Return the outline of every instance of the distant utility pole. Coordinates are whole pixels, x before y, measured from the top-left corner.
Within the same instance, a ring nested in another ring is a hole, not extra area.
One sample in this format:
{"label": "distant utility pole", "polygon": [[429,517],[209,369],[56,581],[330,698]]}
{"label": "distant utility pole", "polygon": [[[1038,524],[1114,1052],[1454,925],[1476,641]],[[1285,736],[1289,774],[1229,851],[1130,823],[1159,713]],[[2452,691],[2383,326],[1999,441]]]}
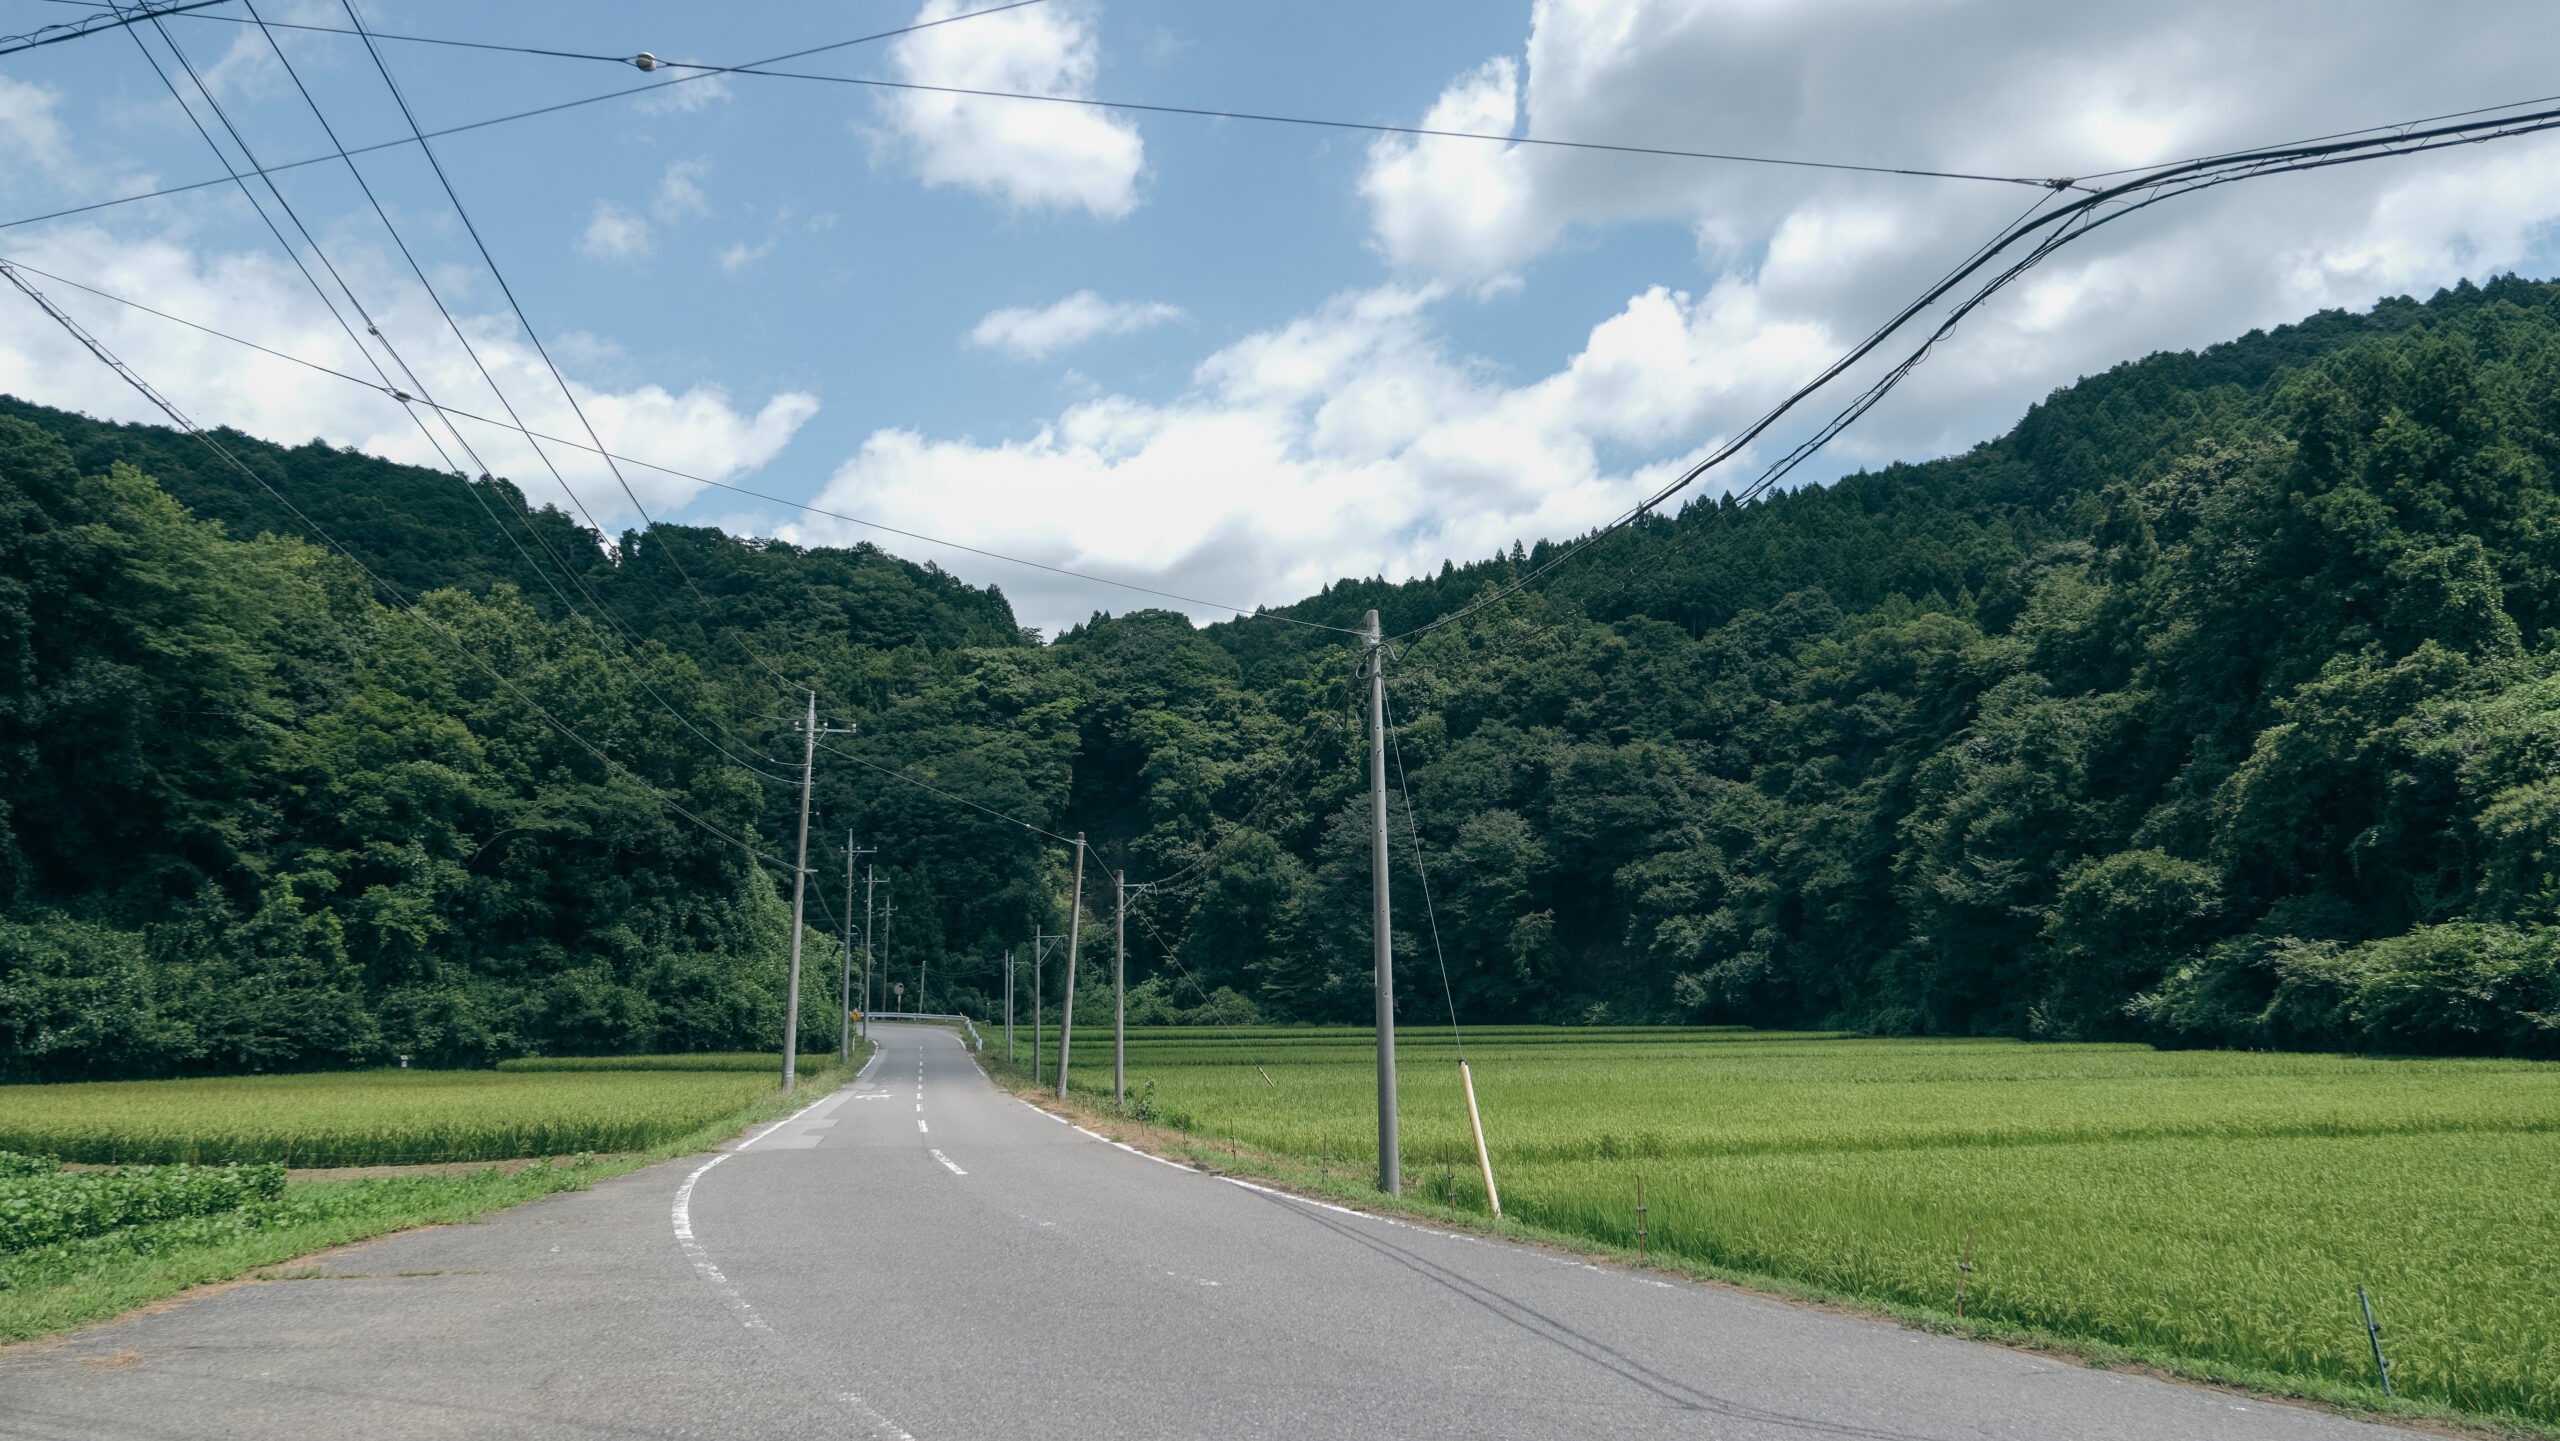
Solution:
{"label": "distant utility pole", "polygon": [[1072,1009],[1075,989],[1081,925],[1081,881],[1086,845],[1084,833],[1079,832],[1074,842],[1075,848],[1073,889],[1071,897],[1071,928],[1067,936],[1069,948],[1063,1000],[1060,1045],[1060,1064],[1056,1089],[1060,1100],[1067,1098],[1071,1047]]}
{"label": "distant utility pole", "polygon": [[868,1037],[871,1012],[874,1008],[872,987],[874,972],[874,926],[873,897],[877,868],[866,862],[864,883],[865,909],[863,936],[864,957],[862,986],[864,1019],[864,1036]]}
{"label": "distant utility pole", "polygon": [[856,856],[877,853],[872,847],[858,850],[853,845],[853,832],[848,830],[846,850],[846,871],[843,950],[843,973],[840,994],[840,1065],[849,1064],[850,1055],[852,1002],[852,942],[853,926],[851,906],[854,879],[853,870]]}
{"label": "distant utility pole", "polygon": [[1373,861],[1373,932],[1379,1161],[1378,1186],[1383,1193],[1400,1194],[1399,1128],[1394,1047],[1394,1006],[1387,801],[1385,787],[1384,684],[1384,643],[1378,611],[1366,613],[1364,628],[1370,689],[1369,710]]}
{"label": "distant utility pole", "polygon": [[[1125,1107],[1126,1099],[1125,1072],[1125,917],[1126,903],[1132,888],[1127,884],[1124,870],[1116,875],[1115,925],[1115,1104]],[[1142,893],[1153,883],[1143,883],[1134,889]]]}
{"label": "distant utility pole", "polygon": [[1043,1014],[1045,994],[1042,975],[1042,963],[1045,953],[1045,944],[1051,938],[1035,926],[1033,1002],[1033,1080],[1037,1083],[1041,1063]]}
{"label": "distant utility pole", "polygon": [[[883,901],[880,910],[880,918],[882,931],[879,956],[881,972],[885,983],[888,972],[889,940],[895,908],[893,904]],[[903,983],[897,983],[901,1004],[903,1000]]]}
{"label": "distant utility pole", "polygon": [[1012,950],[1008,949],[1004,955],[1005,979],[1005,1033],[1007,1044],[1007,1058],[1009,1065],[1016,1060],[1014,1029],[1014,991],[1015,967]]}
{"label": "distant utility pole", "polygon": [[804,734],[804,757],[798,828],[798,849],[795,867],[788,989],[781,1089],[788,1094],[796,1089],[796,1048],[802,966],[803,930],[806,884],[810,873],[806,864],[815,747],[820,734],[852,734],[854,728],[821,728],[817,723],[815,690],[807,691],[807,714],[801,728]]}

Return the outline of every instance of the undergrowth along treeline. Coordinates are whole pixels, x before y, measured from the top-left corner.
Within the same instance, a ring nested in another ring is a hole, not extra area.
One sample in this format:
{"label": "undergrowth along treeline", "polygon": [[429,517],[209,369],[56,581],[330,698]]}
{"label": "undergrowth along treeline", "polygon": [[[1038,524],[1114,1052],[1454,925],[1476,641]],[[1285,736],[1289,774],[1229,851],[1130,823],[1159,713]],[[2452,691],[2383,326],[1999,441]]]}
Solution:
{"label": "undergrowth along treeline", "polygon": [[[2456,1054],[2560,1055],[2560,782],[2560,562],[2560,285],[2507,278],[2129,363],[2056,392],[1997,441],[1739,507],[1709,501],[1611,537],[1528,592],[1404,647],[1390,672],[1458,1010],[1468,1021],[1723,1021],[1872,1031]],[[261,1070],[773,1045],[786,927],[774,874],[688,826],[556,734],[179,435],[0,402],[0,1075],[50,1079]],[[499,481],[465,483],[331,449],[224,438],[247,462],[648,784],[728,828],[788,835],[791,789],[759,776],[798,710],[765,667],[816,682],[867,758],[1002,814],[1096,838],[1095,875],[1186,876],[1133,903],[1131,979],[1158,1018],[1339,1022],[1369,1008],[1368,822],[1346,647],[1299,627],[1105,615],[1039,645],[999,594],[865,548],[813,549],[670,526],[605,542]],[[1002,955],[1068,915],[1064,856],[1022,828],[842,761],[820,766],[818,826],[881,847],[893,969],[922,959],[932,1007],[994,1014]],[[1337,626],[1376,606],[1393,633],[1454,610],[1555,554],[1548,542],[1404,583],[1348,580],[1286,609]],[[1441,1008],[1420,895],[1400,864],[1394,941],[1406,1015]],[[831,1046],[833,1017],[813,1006],[803,1048]],[[1087,954],[1109,933],[1097,889]]]}
{"label": "undergrowth along treeline", "polygon": [[[2341,1399],[2379,1398],[2354,1287],[2371,1288],[2402,1397],[2560,1430],[2560,1268],[2548,1240],[2560,1231],[2560,1065],[2522,1061],[2238,1053],[1964,1038],[1888,1040],[1760,1033],[1485,1027],[1465,1033],[1506,1218],[1542,1232],[1635,1251],[1636,1179],[1642,1177],[1652,1259],[1947,1318],[1968,1230],[1976,1240],[1964,1314],[1972,1323],[2121,1351],[2193,1374]],[[1366,1028],[1197,1028],[1135,1031],[1128,1046],[1133,1117],[1190,1133],[1213,1164],[1234,1145],[1303,1179],[1339,1178],[1353,1197],[1375,1183],[1373,1040]],[[1484,1222],[1487,1210],[1449,1034],[1419,1026],[1398,1034],[1403,1174],[1411,1201]],[[1078,1098],[1109,1111],[1108,1023],[1078,1030],[1078,1054],[1106,1057],[1070,1076]]]}

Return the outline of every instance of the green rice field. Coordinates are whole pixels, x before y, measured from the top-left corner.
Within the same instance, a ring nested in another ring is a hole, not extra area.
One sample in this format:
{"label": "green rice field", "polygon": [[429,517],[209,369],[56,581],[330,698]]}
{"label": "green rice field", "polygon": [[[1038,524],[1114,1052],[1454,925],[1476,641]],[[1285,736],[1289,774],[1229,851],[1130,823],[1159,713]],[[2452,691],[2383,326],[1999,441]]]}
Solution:
{"label": "green rice field", "polygon": [[[2471,1412],[2560,1425],[2560,1064],[2485,1060],[2418,1060],[1647,1028],[1483,1028],[1465,1037],[1507,1219],[1632,1250],[1641,1177],[1654,1257],[1942,1315],[1951,1312],[1968,1231],[1974,1246],[1967,1319],[2126,1351],[2191,1371],[2339,1395],[2375,1382],[2354,1288],[2371,1289],[2400,1395]],[[1202,1138],[1355,1174],[1374,1171],[1374,1059],[1366,1029],[1161,1028],[1130,1033],[1132,1100]],[[1414,1030],[1399,1037],[1402,1162],[1408,1193],[1484,1212],[1450,1037]],[[1110,1031],[1079,1027],[1075,1089],[1108,1102]]]}
{"label": "green rice field", "polygon": [[[629,1064],[669,1058],[624,1058],[617,1069],[435,1071],[390,1069],[355,1072],[149,1081],[0,1086],[0,1149],[87,1164],[277,1162],[300,1168],[467,1161],[643,1150],[709,1126],[778,1091],[778,1061],[751,1069],[680,1069]],[[831,1053],[804,1068],[812,1076],[833,1065]]]}

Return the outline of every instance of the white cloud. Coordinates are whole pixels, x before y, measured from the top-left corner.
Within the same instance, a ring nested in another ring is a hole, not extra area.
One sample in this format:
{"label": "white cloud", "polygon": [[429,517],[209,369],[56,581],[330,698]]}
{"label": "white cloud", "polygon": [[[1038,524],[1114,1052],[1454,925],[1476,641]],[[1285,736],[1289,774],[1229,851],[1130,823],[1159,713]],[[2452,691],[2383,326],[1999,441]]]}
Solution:
{"label": "white cloud", "polygon": [[49,174],[59,174],[67,165],[65,138],[56,110],[60,100],[59,92],[37,82],[16,80],[0,74],[0,147],[21,158],[21,164],[39,168]]}
{"label": "white cloud", "polygon": [[707,160],[690,160],[671,163],[663,175],[652,209],[660,219],[670,221],[687,217],[706,217],[713,213],[699,180],[712,168]]}
{"label": "white cloud", "polygon": [[647,220],[608,200],[596,201],[589,223],[579,242],[579,251],[593,258],[619,260],[648,255],[654,244],[652,230]]}
{"label": "white cloud", "polygon": [[1088,288],[1043,308],[1004,308],[989,313],[970,332],[969,341],[978,347],[1002,350],[1021,359],[1036,360],[1101,336],[1127,334],[1188,317],[1181,308],[1164,302],[1108,302]]}
{"label": "white cloud", "polygon": [[[2030,177],[2077,175],[2543,93],[2539,58],[2560,42],[2560,11],[2479,0],[2425,13],[2368,0],[2233,7],[2204,0],[2071,6],[2004,0],[1916,7],[1885,0],[1536,0],[1523,56],[1499,57],[1454,76],[1415,122],[1431,128]],[[2560,222],[2560,142],[2531,140],[2253,183],[2167,204],[2083,240],[1972,320],[1897,396],[1842,440],[1832,465],[1936,453],[1997,432],[2046,389],[2152,349],[2198,346],[2329,306],[2357,306],[2528,261]],[[1772,325],[1846,336],[1865,331],[2026,207],[2034,192],[2013,186],[1543,148],[1474,139],[1389,137],[1371,143],[1360,181],[1375,247],[1406,277],[1500,286],[1543,257],[1637,226],[1680,226],[1693,238],[1702,286],[1729,294]],[[2502,35],[2493,48],[2442,45],[2444,33]]]}
{"label": "white cloud", "polygon": [[[891,93],[881,100],[882,112],[907,151],[918,176],[929,186],[958,185],[995,196],[1018,210],[1081,209],[1105,219],[1124,217],[1135,208],[1145,149],[1136,125],[1094,108],[910,91]],[[1048,5],[1014,10],[908,34],[892,42],[891,57],[900,79],[913,83],[1035,94],[1090,97],[1099,68],[1099,51],[1089,7],[1060,0]],[[915,19],[921,24],[962,13],[962,0],[927,0]]]}
{"label": "white cloud", "polygon": [[725,273],[734,274],[768,254],[776,247],[776,239],[769,237],[764,241],[751,245],[743,241],[732,243],[719,253],[718,262]]}
{"label": "white cloud", "polygon": [[[442,467],[445,462],[406,408],[375,392],[32,276],[32,280],[191,417],[294,445],[314,436],[403,462]],[[321,365],[368,377],[374,373],[287,261],[259,254],[200,254],[168,238],[138,241],[91,228],[66,228],[14,242],[13,257]],[[717,385],[670,386],[648,381],[590,385],[572,376],[571,391],[610,449],[712,479],[727,480],[771,462],[819,407],[813,395],[786,391],[744,407]],[[331,254],[436,400],[486,417],[505,415],[434,307],[391,256],[347,244]],[[0,331],[0,391],[117,420],[161,421],[156,411],[54,326],[22,323]],[[637,516],[598,457],[563,446],[545,447],[572,491],[566,495],[524,438],[497,426],[462,419],[461,433],[489,468],[518,482],[537,504],[582,502],[609,528],[637,523]],[[510,316],[456,314],[476,350],[531,428],[555,436],[585,438],[579,420]],[[654,514],[689,503],[704,487],[654,470],[625,465],[624,476]],[[627,372],[631,363],[612,340],[572,332],[555,345],[555,355],[575,368]],[[450,434],[434,431],[456,465],[471,464]]]}
{"label": "white cloud", "polygon": [[687,79],[653,88],[632,102],[634,108],[645,114],[695,113],[713,104],[732,98],[733,92],[725,76],[714,74]]}
{"label": "white cloud", "polygon": [[[1197,368],[1191,393],[1166,404],[1104,394],[1073,405],[1026,440],[999,444],[933,439],[904,428],[878,431],[836,473],[819,504],[844,512],[1046,562],[1239,605],[1292,600],[1344,575],[1435,570],[1443,556],[1486,555],[1518,536],[1569,535],[1622,508],[1633,484],[1664,472],[1662,465],[1612,466],[1604,449],[1680,450],[1719,426],[1718,406],[1763,397],[1773,378],[1815,365],[1835,341],[1820,331],[1769,325],[1739,287],[1697,296],[1650,289],[1591,331],[1583,349],[1558,371],[1526,384],[1506,384],[1438,340],[1431,316],[1448,288],[1434,284],[1344,293],[1306,316],[1215,352]],[[1055,627],[1101,606],[1124,609],[1154,602],[956,556],[937,557],[1006,588],[1026,622]],[[791,532],[828,541],[859,539],[860,530],[813,519]]]}

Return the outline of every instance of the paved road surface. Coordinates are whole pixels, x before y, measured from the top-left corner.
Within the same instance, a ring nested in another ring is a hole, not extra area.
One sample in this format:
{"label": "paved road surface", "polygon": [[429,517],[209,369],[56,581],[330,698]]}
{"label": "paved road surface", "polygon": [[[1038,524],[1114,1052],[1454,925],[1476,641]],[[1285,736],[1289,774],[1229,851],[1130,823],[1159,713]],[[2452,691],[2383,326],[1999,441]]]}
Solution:
{"label": "paved road surface", "polygon": [[642,1437],[1107,1438],[1553,1437],[1819,1438],[2257,1438],[2388,1441],[2387,1429],[1582,1264],[1536,1250],[1437,1233],[1250,1189],[1103,1144],[991,1087],[946,1031],[881,1025],[881,1053],[860,1082],[730,1152],[671,1163],[504,1213],[490,1224],[413,1233],[342,1252],[335,1279],[244,1286],[0,1358],[0,1436],[48,1438]]}

